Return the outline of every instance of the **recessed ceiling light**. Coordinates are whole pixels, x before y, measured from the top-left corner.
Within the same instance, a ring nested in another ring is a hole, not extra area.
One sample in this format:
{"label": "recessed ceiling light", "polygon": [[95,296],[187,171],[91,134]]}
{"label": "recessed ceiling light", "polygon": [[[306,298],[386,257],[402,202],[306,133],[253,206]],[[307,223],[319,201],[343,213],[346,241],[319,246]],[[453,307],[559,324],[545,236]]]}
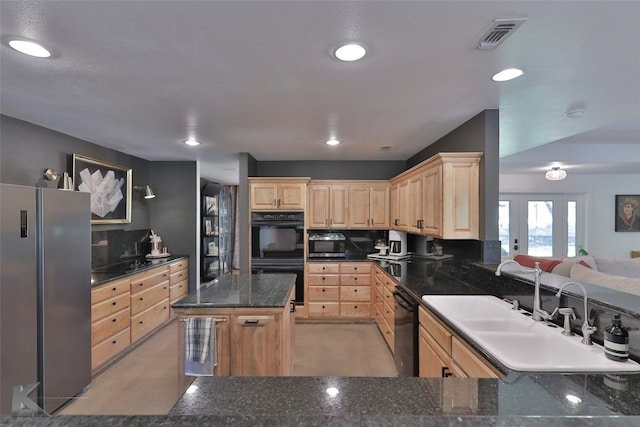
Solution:
{"label": "recessed ceiling light", "polygon": [[492,80],[499,82],[511,80],[519,77],[524,74],[523,70],[516,68],[509,68],[499,72],[492,77]]}
{"label": "recessed ceiling light", "polygon": [[351,44],[346,44],[340,47],[335,50],[334,54],[336,58],[342,61],[355,61],[360,59],[364,57],[366,53],[366,49],[362,46],[358,44],[354,43],[349,43]]}
{"label": "recessed ceiling light", "polygon": [[332,138],[327,141],[326,142],[327,146],[328,145],[334,146],[340,144],[340,141],[334,138]]}
{"label": "recessed ceiling light", "polygon": [[192,146],[196,146],[200,145],[200,142],[192,138],[190,138],[186,140],[183,142],[187,145]]}
{"label": "recessed ceiling light", "polygon": [[42,58],[47,58],[51,56],[51,52],[39,44],[31,41],[16,39],[8,41],[9,46],[21,53],[32,56]]}

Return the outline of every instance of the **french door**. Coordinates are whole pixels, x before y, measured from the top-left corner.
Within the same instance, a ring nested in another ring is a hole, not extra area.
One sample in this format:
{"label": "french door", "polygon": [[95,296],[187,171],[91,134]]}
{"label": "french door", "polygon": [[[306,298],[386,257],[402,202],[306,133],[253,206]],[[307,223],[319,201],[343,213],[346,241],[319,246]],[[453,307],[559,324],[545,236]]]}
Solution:
{"label": "french door", "polygon": [[512,194],[506,193],[500,195],[499,208],[499,237],[501,241],[501,256],[511,258],[518,254],[549,257],[576,256],[580,245],[584,243],[584,217],[584,195],[568,194]]}

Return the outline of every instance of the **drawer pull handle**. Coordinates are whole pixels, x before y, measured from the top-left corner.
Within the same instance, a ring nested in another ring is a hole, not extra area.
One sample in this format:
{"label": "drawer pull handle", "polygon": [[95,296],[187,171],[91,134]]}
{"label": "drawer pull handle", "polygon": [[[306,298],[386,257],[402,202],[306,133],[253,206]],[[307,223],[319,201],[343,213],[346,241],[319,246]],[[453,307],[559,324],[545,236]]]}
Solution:
{"label": "drawer pull handle", "polygon": [[323,305],[322,307],[324,310],[325,306],[325,305]]}
{"label": "drawer pull handle", "polygon": [[115,306],[117,304],[114,300],[114,302],[112,302],[112,305]]}
{"label": "drawer pull handle", "polygon": [[111,291],[115,291],[118,289],[115,287],[111,289],[113,290]]}
{"label": "drawer pull handle", "polygon": [[259,324],[259,320],[245,320],[244,324],[247,325],[257,325]]}
{"label": "drawer pull handle", "polygon": [[114,323],[118,320],[115,318],[111,320],[113,321],[111,322],[115,322]]}
{"label": "drawer pull handle", "polygon": [[167,308],[167,306],[165,306],[162,308],[166,310]]}
{"label": "drawer pull handle", "polygon": [[142,301],[143,301],[143,297],[140,297],[139,300]]}
{"label": "drawer pull handle", "polygon": [[356,267],[354,267],[354,271],[357,271],[358,268]]}
{"label": "drawer pull handle", "polygon": [[113,339],[112,344],[116,344],[117,342],[118,341],[114,340]]}
{"label": "drawer pull handle", "polygon": [[359,278],[355,277],[354,280],[357,281],[358,279]]}
{"label": "drawer pull handle", "polygon": [[143,324],[143,321],[139,321],[139,324]]}
{"label": "drawer pull handle", "polygon": [[322,269],[323,271],[327,268],[323,266]]}
{"label": "drawer pull handle", "polygon": [[358,290],[357,289],[353,289],[355,290],[353,291],[357,293]]}
{"label": "drawer pull handle", "polygon": [[139,286],[143,286],[143,282],[141,282],[140,281]]}
{"label": "drawer pull handle", "polygon": [[357,305],[353,307],[356,309],[359,307]]}
{"label": "drawer pull handle", "polygon": [[322,292],[325,292],[325,289],[323,287]]}
{"label": "drawer pull handle", "polygon": [[322,277],[323,282],[325,279],[325,277]]}

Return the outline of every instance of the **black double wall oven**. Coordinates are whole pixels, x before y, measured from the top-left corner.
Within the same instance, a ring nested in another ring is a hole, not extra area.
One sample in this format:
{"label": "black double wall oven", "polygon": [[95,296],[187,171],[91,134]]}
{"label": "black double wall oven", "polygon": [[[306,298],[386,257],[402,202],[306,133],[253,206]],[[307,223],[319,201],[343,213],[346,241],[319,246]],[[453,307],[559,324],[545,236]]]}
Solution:
{"label": "black double wall oven", "polygon": [[251,265],[252,273],[296,273],[296,286],[295,297],[296,305],[303,305],[304,301],[304,212],[251,212]]}

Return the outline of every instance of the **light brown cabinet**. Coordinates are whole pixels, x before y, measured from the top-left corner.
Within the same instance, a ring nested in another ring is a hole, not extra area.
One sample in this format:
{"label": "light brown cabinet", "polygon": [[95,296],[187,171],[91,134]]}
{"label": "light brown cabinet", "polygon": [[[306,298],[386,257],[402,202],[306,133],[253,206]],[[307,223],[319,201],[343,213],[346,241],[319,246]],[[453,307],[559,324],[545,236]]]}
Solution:
{"label": "light brown cabinet", "polygon": [[175,309],[180,319],[178,334],[178,359],[179,393],[183,393],[194,377],[184,376],[184,320],[188,317],[212,317],[216,319],[216,335],[217,365],[212,373],[217,376],[290,376],[293,370],[295,339],[295,314],[293,310],[295,297],[295,287],[292,288],[286,300],[292,302],[281,308],[210,308],[206,307],[192,308],[179,308]]}
{"label": "light brown cabinet", "polygon": [[[392,187],[397,187],[398,200],[396,208],[392,208],[391,228],[412,233],[448,239],[479,239],[479,163],[483,153],[439,153],[399,175],[391,180]],[[406,215],[402,210],[406,208]]]}
{"label": "light brown cabinet", "polygon": [[307,228],[348,228],[348,188],[346,185],[317,183],[313,183],[308,186],[309,201],[306,213]]}
{"label": "light brown cabinet", "polygon": [[359,185],[349,185],[349,227],[353,229],[355,228],[368,229],[389,229],[390,201],[390,185],[387,183],[371,184],[364,183]]}
{"label": "light brown cabinet", "polygon": [[441,377],[498,378],[504,375],[481,355],[467,344],[464,340],[444,324],[432,312],[420,305],[419,310],[419,377]]}
{"label": "light brown cabinet", "polygon": [[304,210],[306,206],[307,183],[310,178],[249,178],[250,190],[250,210],[265,210],[269,211],[278,210],[292,210],[290,211]]}
{"label": "light brown cabinet", "polygon": [[146,336],[167,321],[171,315],[169,303],[171,294],[177,299],[185,295],[188,281],[188,260],[180,259],[126,278],[116,280],[94,287],[91,292],[92,332],[92,370],[94,371],[123,352],[133,343]]}
{"label": "light brown cabinet", "polygon": [[374,318],[383,337],[392,353],[394,352],[394,345],[395,332],[394,317],[395,303],[393,295],[396,284],[380,267],[376,266],[374,274],[375,279],[374,312]]}
{"label": "light brown cabinet", "polygon": [[371,263],[365,262],[338,263],[328,262],[306,263],[306,282],[305,303],[308,307],[308,317],[313,318],[370,318],[372,314]]}

